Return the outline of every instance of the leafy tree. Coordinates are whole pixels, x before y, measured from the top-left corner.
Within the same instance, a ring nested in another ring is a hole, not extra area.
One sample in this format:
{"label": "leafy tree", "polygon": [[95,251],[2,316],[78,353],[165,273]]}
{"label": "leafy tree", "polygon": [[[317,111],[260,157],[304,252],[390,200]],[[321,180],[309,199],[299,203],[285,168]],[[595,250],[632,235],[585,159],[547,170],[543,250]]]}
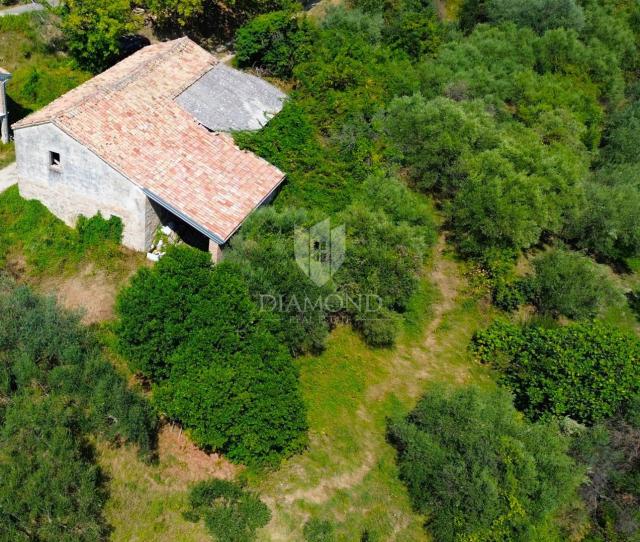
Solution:
{"label": "leafy tree", "polygon": [[72,540],[91,541],[104,540],[109,532],[102,513],[106,497],[103,475],[95,462],[95,453],[91,443],[97,434],[117,444],[128,442],[137,444],[141,452],[148,456],[155,449],[156,417],[146,401],[128,388],[127,384],[104,357],[92,334],[80,325],[78,316],[60,310],[53,300],[38,297],[25,287],[17,287],[9,281],[1,280],[0,288],[0,436],[0,538],[4,540],[36,540],[49,541]]}
{"label": "leafy tree", "polygon": [[130,361],[133,368],[154,379],[164,379],[169,373],[167,359],[194,331],[188,316],[192,313],[193,307],[205,288],[209,285],[212,265],[209,254],[183,246],[169,247],[164,257],[152,268],[141,268],[133,278],[130,287],[123,289],[118,296],[116,307],[119,318],[117,329],[120,350]]}
{"label": "leafy tree", "polygon": [[94,541],[105,540],[108,530],[101,511],[106,498],[99,469],[94,463],[90,446],[84,438],[77,412],[69,402],[59,397],[44,397],[34,393],[25,392],[14,396],[3,413],[0,431],[0,450],[4,459],[0,464],[0,537],[5,540],[20,541],[40,540],[53,542],[63,540]]}
{"label": "leafy tree", "polygon": [[235,41],[236,61],[240,67],[249,66],[259,68],[272,75],[283,78],[291,77],[294,67],[307,57],[316,37],[316,31],[312,22],[304,16],[297,16],[289,11],[278,11],[258,16],[237,31]]}
{"label": "leafy tree", "polygon": [[557,538],[549,525],[551,518],[569,502],[579,480],[577,468],[567,454],[568,444],[553,424],[531,423],[524,420],[513,407],[510,395],[502,390],[484,390],[468,387],[453,391],[440,388],[433,388],[425,394],[413,412],[405,419],[391,423],[389,430],[390,439],[397,449],[400,477],[406,485],[415,509],[428,517],[426,526],[436,540],[551,540]]}
{"label": "leafy tree", "polygon": [[228,262],[212,267],[209,255],[188,247],[172,247],[152,270],[142,269],[122,293],[117,308],[120,318],[118,333],[123,352],[132,358],[133,365],[154,381],[154,400],[162,412],[183,424],[200,446],[226,452],[231,459],[250,463],[275,462],[281,457],[297,451],[304,445],[306,426],[304,405],[300,396],[297,371],[279,333],[282,327],[275,314],[262,310],[252,301],[241,268]]}
{"label": "leafy tree", "polygon": [[227,260],[238,264],[246,279],[253,299],[262,309],[279,313],[281,326],[281,333],[292,354],[323,351],[328,331],[328,315],[324,300],[336,290],[332,285],[318,286],[305,276],[295,260],[294,249],[295,228],[308,226],[313,223],[308,214],[301,210],[284,209],[278,212],[272,208],[266,208],[258,211],[244,224],[242,230],[231,242],[231,249],[227,255]]}
{"label": "leafy tree", "polygon": [[383,34],[385,40],[392,48],[401,50],[416,58],[435,53],[444,39],[444,30],[439,20],[434,4],[428,0],[400,0],[395,2],[386,2],[384,11],[385,23]]}
{"label": "leafy tree", "polygon": [[638,152],[638,147],[640,143],[640,99],[612,116],[605,140],[604,154],[604,158],[607,162],[616,164],[627,163],[640,162],[640,156]]}
{"label": "leafy tree", "polygon": [[280,10],[295,11],[298,4],[292,0],[223,0],[219,1],[209,0],[145,0],[145,4],[155,19],[156,25],[166,32],[175,33],[177,29],[181,32],[188,31],[197,38],[205,40],[212,38],[220,40],[232,38],[236,30],[249,20],[261,14]]}
{"label": "leafy tree", "polygon": [[489,20],[497,23],[510,21],[522,26],[532,27],[536,32],[541,33],[550,29],[563,27],[569,29],[581,30],[585,23],[584,11],[574,0],[486,0],[486,12]]}
{"label": "leafy tree", "polygon": [[146,4],[151,13],[156,17],[161,24],[171,20],[175,21],[180,26],[186,26],[190,23],[197,17],[203,14],[205,7],[205,0],[146,0]]}
{"label": "leafy tree", "polygon": [[189,489],[189,510],[185,515],[190,521],[197,521],[203,518],[206,529],[217,540],[223,540],[231,542],[249,542],[255,540],[255,531],[259,528],[263,527],[269,522],[271,514],[267,506],[254,494],[244,489],[236,483],[224,480],[214,479],[206,481],[198,482]]}
{"label": "leafy tree", "polygon": [[95,73],[99,72],[107,68],[116,61],[120,53],[120,39],[125,35],[135,32],[139,26],[139,22],[132,14],[132,8],[129,0],[64,0],[60,10],[60,27],[71,55],[81,67]]}
{"label": "leafy tree", "polygon": [[640,186],[637,181],[640,170],[640,163],[636,165],[623,164],[607,167],[597,172],[591,180],[585,184],[585,205],[575,220],[567,225],[566,236],[579,247],[586,249],[594,254],[612,261],[619,261],[640,254],[640,231],[637,226],[640,220]]}
{"label": "leafy tree", "polygon": [[540,311],[555,316],[562,315],[575,319],[582,319],[594,317],[606,304],[616,297],[617,292],[604,272],[598,268],[591,259],[580,254],[562,249],[552,249],[534,259],[533,264],[535,275],[529,279],[529,286],[530,298]]}
{"label": "leafy tree", "polygon": [[460,185],[466,173],[462,165],[462,156],[474,149],[479,149],[486,145],[491,139],[492,124],[488,116],[480,108],[458,103],[446,98],[438,98],[427,100],[419,94],[410,97],[404,97],[393,100],[388,109],[385,121],[385,125],[391,139],[397,145],[402,163],[410,168],[411,175],[419,189],[426,190],[433,188],[450,193]]}
{"label": "leafy tree", "polygon": [[501,380],[513,390],[516,400],[516,406],[532,418],[538,418],[545,415],[568,416],[579,422],[591,424],[607,418],[624,409],[640,390],[640,341],[636,337],[602,324],[575,324],[554,328],[546,328],[536,325],[521,327],[514,324],[498,321],[474,337],[474,348],[481,361],[494,364],[502,373]]}

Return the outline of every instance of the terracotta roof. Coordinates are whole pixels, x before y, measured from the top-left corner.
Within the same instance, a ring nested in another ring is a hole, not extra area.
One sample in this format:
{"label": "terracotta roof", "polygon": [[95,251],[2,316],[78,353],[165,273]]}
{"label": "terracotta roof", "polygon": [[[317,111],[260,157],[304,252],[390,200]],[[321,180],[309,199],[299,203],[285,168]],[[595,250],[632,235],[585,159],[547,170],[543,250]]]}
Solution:
{"label": "terracotta roof", "polygon": [[137,185],[191,219],[208,231],[217,241],[226,241],[250,213],[282,182],[285,174],[256,155],[239,149],[229,134],[210,132],[174,101],[177,95],[217,64],[214,57],[187,38],[148,46],[15,124],[14,129],[51,122],[94,152]]}

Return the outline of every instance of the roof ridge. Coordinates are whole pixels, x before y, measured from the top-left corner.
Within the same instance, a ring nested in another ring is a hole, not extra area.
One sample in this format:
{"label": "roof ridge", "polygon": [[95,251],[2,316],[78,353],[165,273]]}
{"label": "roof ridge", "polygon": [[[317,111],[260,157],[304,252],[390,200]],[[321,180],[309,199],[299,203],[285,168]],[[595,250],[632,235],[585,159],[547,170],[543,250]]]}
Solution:
{"label": "roof ridge", "polygon": [[[131,59],[142,52],[151,48],[159,48],[164,45],[173,44],[165,50],[161,51],[152,58],[136,67],[130,72],[126,73],[120,78],[113,82],[95,82],[95,79],[110,71],[115,65],[70,91],[71,92],[81,89],[86,84],[94,82],[94,88],[90,89],[88,93],[66,108],[54,114],[42,122],[50,122],[63,117],[73,117],[88,101],[123,89],[145,74],[150,73],[172,55],[184,51],[192,44],[198,46],[187,35],[179,38],[165,42],[160,42],[141,48],[124,60]],[[29,117],[46,109],[65,97],[68,93],[55,99],[42,110],[33,112],[15,123],[15,127],[27,126]]]}
{"label": "roof ridge", "polygon": [[[161,52],[151,59],[137,67],[131,72],[127,74],[122,78],[112,83],[99,88],[101,91],[104,87],[110,91],[116,91],[121,90],[143,75],[152,71],[157,67],[168,57],[176,53],[184,51],[190,43],[195,43],[185,36],[172,41],[176,42],[165,51]],[[159,45],[172,42],[161,42],[150,46]]]}

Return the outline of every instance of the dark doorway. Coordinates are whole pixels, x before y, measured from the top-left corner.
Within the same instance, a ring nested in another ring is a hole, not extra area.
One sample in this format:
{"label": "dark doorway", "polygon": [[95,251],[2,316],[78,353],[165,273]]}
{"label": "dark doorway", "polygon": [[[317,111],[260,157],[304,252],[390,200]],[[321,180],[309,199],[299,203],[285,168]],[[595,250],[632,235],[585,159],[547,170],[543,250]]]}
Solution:
{"label": "dark doorway", "polygon": [[150,201],[160,219],[162,226],[167,226],[171,228],[183,242],[195,248],[205,251],[209,251],[209,238],[204,234],[175,214],[151,200]]}

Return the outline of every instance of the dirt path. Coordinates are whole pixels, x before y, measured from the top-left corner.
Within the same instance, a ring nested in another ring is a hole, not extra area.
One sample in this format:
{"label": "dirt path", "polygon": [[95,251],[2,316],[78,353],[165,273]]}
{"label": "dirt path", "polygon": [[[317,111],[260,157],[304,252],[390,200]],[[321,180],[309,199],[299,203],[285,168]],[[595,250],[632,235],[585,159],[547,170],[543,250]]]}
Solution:
{"label": "dirt path", "polygon": [[[454,262],[445,258],[446,243],[445,236],[441,235],[434,250],[433,266],[428,276],[439,293],[439,300],[434,304],[432,318],[424,333],[423,338],[417,345],[398,348],[393,357],[388,377],[378,384],[370,387],[367,391],[367,401],[358,410],[355,417],[359,423],[372,422],[370,413],[367,408],[368,403],[383,401],[389,393],[399,393],[414,400],[422,393],[425,381],[429,376],[432,365],[437,362],[437,354],[442,347],[437,333],[445,317],[456,305],[456,301],[463,280],[460,271]],[[359,485],[379,461],[375,444],[369,440],[361,453],[363,459],[356,469],[322,480],[315,487],[300,489],[280,495],[269,503],[288,506],[299,500],[318,505],[325,502],[337,492]],[[461,380],[465,375],[459,375]]]}

